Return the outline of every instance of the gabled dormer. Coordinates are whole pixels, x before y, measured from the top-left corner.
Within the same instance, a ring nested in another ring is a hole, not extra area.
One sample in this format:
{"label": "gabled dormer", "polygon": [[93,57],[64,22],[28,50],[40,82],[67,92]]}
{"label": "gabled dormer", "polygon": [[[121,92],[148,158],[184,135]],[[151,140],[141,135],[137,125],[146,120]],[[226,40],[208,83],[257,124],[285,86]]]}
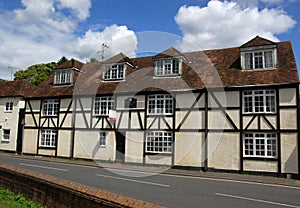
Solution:
{"label": "gabled dormer", "polygon": [[256,36],[255,38],[246,43],[240,47],[241,62],[241,66],[243,70],[255,70],[268,69],[272,69],[276,68],[277,62],[277,44],[269,40]]}
{"label": "gabled dormer", "polygon": [[185,59],[182,53],[179,52],[179,51],[172,47],[153,57],[153,60],[155,64],[155,70],[154,75],[158,77],[162,77],[179,76],[182,74],[182,64]]}
{"label": "gabled dormer", "polygon": [[126,71],[128,66],[132,68],[134,68],[134,66],[131,62],[129,58],[122,53],[119,54],[103,62],[102,66],[103,68],[103,74],[102,79],[105,81],[116,81],[125,80],[126,76]]}
{"label": "gabled dormer", "polygon": [[55,86],[59,86],[72,85],[73,83],[74,71],[80,71],[83,65],[83,63],[74,59],[72,59],[60,65],[56,68],[54,70],[54,79],[53,83]]}

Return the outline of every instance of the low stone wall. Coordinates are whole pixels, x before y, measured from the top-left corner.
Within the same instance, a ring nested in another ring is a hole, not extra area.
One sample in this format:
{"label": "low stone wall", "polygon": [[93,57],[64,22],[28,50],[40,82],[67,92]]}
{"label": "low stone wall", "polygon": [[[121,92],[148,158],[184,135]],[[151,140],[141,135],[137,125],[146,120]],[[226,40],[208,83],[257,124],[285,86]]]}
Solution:
{"label": "low stone wall", "polygon": [[161,208],[162,206],[152,204],[144,201],[138,200],[120,195],[101,190],[66,180],[47,175],[0,163],[0,187],[10,190],[15,193],[21,193],[28,199],[45,206],[48,208],[52,207],[59,208],[85,208],[114,207],[130,207],[153,208]]}

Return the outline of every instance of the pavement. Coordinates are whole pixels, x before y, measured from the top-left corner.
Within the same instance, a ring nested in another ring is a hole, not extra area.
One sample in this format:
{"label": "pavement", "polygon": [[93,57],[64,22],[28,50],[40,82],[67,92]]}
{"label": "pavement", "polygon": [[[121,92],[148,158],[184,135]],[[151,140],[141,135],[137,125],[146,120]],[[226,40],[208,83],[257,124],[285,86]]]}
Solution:
{"label": "pavement", "polygon": [[54,157],[42,156],[24,155],[20,155],[12,153],[5,153],[1,152],[0,156],[13,157],[23,158],[26,159],[53,162],[70,164],[77,165],[90,166],[109,169],[125,170],[129,170],[146,173],[153,174],[164,174],[177,176],[196,177],[214,180],[225,180],[242,182],[249,183],[255,183],[264,184],[285,186],[296,187],[300,188],[300,179],[282,178],[273,176],[269,176],[245,174],[232,173],[222,172],[218,172],[210,171],[204,172],[200,170],[193,169],[173,168],[166,166],[161,166],[141,165],[107,162],[103,161],[99,161],[76,159],[60,158]]}

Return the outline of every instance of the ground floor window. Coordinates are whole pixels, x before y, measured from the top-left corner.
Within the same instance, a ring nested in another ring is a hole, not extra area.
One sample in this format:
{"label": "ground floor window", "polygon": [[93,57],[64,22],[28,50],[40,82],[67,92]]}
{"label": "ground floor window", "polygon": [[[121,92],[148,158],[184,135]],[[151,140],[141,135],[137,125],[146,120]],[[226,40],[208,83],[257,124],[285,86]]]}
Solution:
{"label": "ground floor window", "polygon": [[3,141],[9,141],[10,139],[10,129],[3,129],[2,140]]}
{"label": "ground floor window", "polygon": [[56,147],[57,135],[57,131],[55,130],[42,130],[41,136],[41,140],[40,145],[42,147]]}
{"label": "ground floor window", "polygon": [[160,132],[155,131],[153,132],[147,132],[146,135],[146,152],[149,153],[172,153],[172,145],[173,143],[172,134],[171,132],[167,132],[159,131]]}
{"label": "ground floor window", "polygon": [[276,134],[268,133],[248,133],[244,134],[244,156],[247,157],[252,157],[271,158],[277,158],[277,139]]}
{"label": "ground floor window", "polygon": [[107,133],[105,132],[100,132],[99,139],[99,143],[100,147],[106,147],[106,137]]}

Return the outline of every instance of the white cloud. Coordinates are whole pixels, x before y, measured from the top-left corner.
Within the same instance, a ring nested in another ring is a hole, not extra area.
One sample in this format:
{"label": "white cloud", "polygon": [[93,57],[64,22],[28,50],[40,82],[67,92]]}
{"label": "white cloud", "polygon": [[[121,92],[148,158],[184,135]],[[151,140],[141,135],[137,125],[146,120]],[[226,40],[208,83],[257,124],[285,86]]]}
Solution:
{"label": "white cloud", "polygon": [[64,8],[68,8],[72,10],[74,14],[79,20],[83,20],[89,17],[90,13],[89,12],[90,7],[91,9],[91,4],[90,0],[59,0],[60,4],[59,7]]}
{"label": "white cloud", "polygon": [[75,58],[84,62],[94,53],[100,49],[102,43],[110,44],[110,48],[105,55],[113,55],[122,51],[126,54],[130,55],[135,53],[137,42],[134,32],[130,30],[125,26],[120,26],[114,25],[106,27],[103,31],[93,31],[89,30],[81,37],[75,34],[79,23],[84,21],[90,15],[89,11],[91,7],[91,0],[44,0],[40,1],[32,0],[21,0],[22,8],[4,12],[0,14],[0,78],[10,79],[10,72],[7,66],[13,66],[18,68],[25,69],[31,65],[39,63],[46,63],[52,61],[56,61],[63,56],[70,58]]}
{"label": "white cloud", "polygon": [[183,33],[183,39],[182,50],[195,50],[195,47],[191,47],[192,44],[201,49],[207,49],[228,47],[241,45],[243,43],[258,35],[274,41],[278,41],[276,35],[284,32],[293,27],[297,23],[281,9],[266,9],[260,10],[256,7],[241,7],[239,3],[224,1],[225,2],[217,1],[209,1],[206,7],[192,6],[182,6],[175,17],[175,20]]}
{"label": "white cloud", "polygon": [[137,47],[137,38],[134,32],[130,30],[125,26],[112,25],[106,28],[100,32],[91,31],[91,30],[87,31],[83,37],[78,38],[77,43],[78,44],[75,51],[81,58],[88,57],[94,57],[101,60],[102,56],[101,49],[102,44],[109,46],[104,53],[104,58],[107,58],[118,53],[122,52],[129,56],[135,54]]}

